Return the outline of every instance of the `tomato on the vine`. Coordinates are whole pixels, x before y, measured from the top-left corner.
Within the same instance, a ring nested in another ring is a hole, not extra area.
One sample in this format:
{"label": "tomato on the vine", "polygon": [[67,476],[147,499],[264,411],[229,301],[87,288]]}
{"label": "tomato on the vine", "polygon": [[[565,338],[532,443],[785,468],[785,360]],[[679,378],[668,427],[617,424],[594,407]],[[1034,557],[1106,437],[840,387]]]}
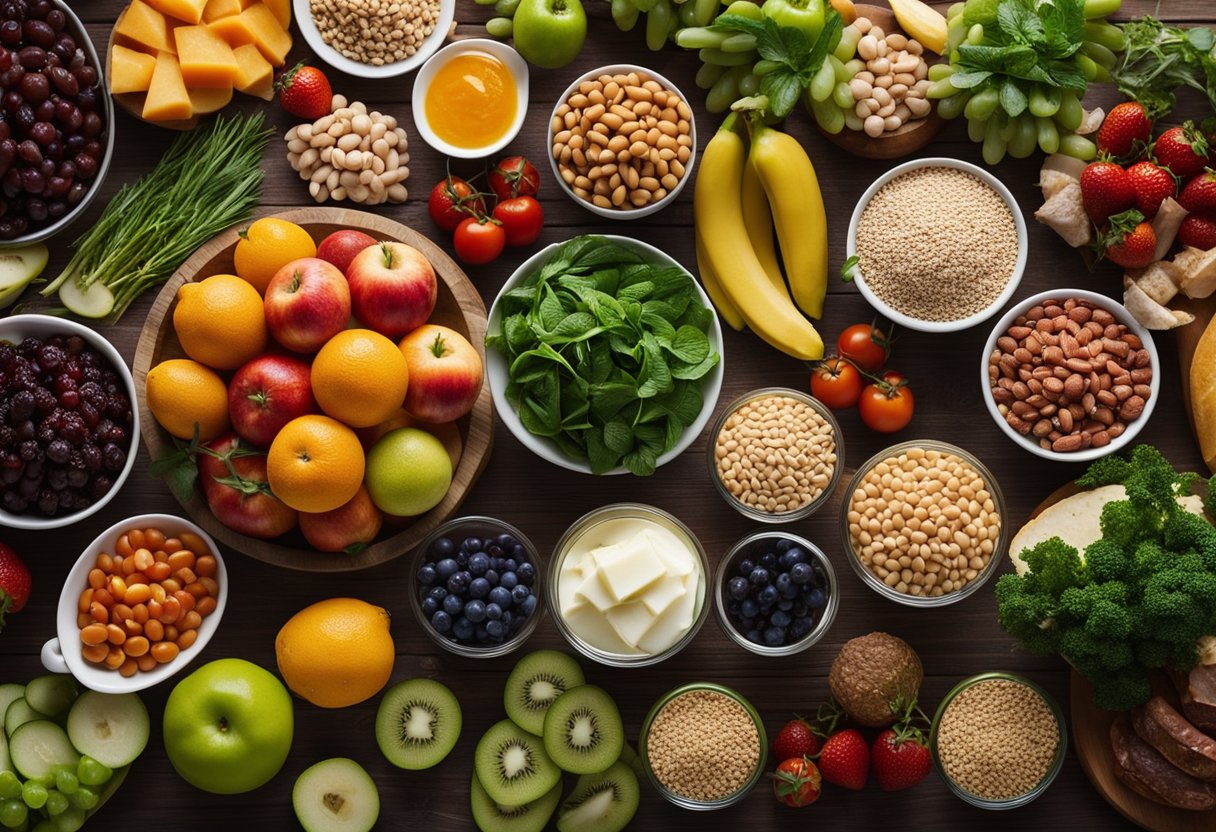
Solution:
{"label": "tomato on the vine", "polygon": [[911,391],[902,375],[896,372],[887,372],[883,376],[865,387],[858,403],[859,413],[864,424],[873,430],[883,433],[894,433],[906,427],[912,419],[914,408],[914,399]]}
{"label": "tomato on the vine", "polygon": [[529,245],[539,238],[543,225],[543,210],[539,202],[532,196],[521,196],[500,200],[493,211],[493,217],[501,223],[506,236],[506,244],[513,246]]}
{"label": "tomato on the vine", "polygon": [[862,370],[869,373],[875,373],[881,370],[889,357],[890,349],[890,333],[883,331],[873,324],[855,324],[842,331],[837,342],[838,353],[851,361]]}
{"label": "tomato on the vine", "polygon": [[467,217],[456,228],[453,240],[457,256],[465,263],[476,265],[488,263],[497,258],[503,251],[506,241],[506,235],[502,226],[498,221],[490,219]]}
{"label": "tomato on the vine", "polygon": [[451,232],[465,219],[485,215],[485,200],[468,182],[460,178],[449,175],[435,185],[430,194],[428,204],[428,211],[433,221],[443,230]]}
{"label": "tomato on the vine", "polygon": [[811,394],[833,410],[851,407],[857,403],[863,387],[863,379],[856,366],[846,359],[838,357],[830,357],[819,363],[811,373]]}
{"label": "tomato on the vine", "polygon": [[523,156],[511,156],[501,160],[490,170],[487,179],[490,188],[497,196],[499,200],[506,200],[521,196],[535,196],[538,192],[540,177],[536,168]]}

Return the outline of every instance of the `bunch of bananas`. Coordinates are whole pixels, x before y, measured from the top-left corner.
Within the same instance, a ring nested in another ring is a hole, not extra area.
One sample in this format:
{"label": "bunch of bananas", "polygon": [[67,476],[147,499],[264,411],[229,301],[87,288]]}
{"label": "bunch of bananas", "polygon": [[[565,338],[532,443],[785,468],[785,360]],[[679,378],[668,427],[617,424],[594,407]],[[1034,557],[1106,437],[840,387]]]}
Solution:
{"label": "bunch of bananas", "polygon": [[[704,150],[694,190],[694,214],[698,268],[708,295],[724,321],[737,331],[747,327],[775,348],[804,362],[821,359],[825,349],[821,338],[802,312],[819,319],[826,295],[828,262],[826,214],[814,167],[802,146],[792,137],[754,119],[749,122],[750,150],[745,143],[738,113],[731,112]],[[782,261],[789,281],[788,289],[781,270]],[[774,245],[774,225],[781,257]]]}

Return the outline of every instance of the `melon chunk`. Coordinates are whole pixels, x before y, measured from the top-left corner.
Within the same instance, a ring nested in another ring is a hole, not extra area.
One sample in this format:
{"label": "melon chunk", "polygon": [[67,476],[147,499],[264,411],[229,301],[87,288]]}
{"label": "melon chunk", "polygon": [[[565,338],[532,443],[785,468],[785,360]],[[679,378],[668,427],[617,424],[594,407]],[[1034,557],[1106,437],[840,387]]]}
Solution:
{"label": "melon chunk", "polygon": [[203,23],[211,23],[218,19],[231,16],[237,15],[243,10],[244,6],[240,0],[209,0],[203,10],[202,19]]}
{"label": "melon chunk", "polygon": [[151,55],[115,44],[111,52],[109,74],[111,92],[115,94],[134,92],[144,92],[148,90],[157,60]]}
{"label": "melon chunk", "polygon": [[150,121],[171,121],[188,119],[194,113],[176,56],[163,52],[157,55],[156,63],[142,114],[143,119]]}
{"label": "melon chunk", "polygon": [[233,88],[229,86],[224,88],[191,88],[188,93],[193,115],[202,115],[217,112],[231,102],[233,95]]}
{"label": "melon chunk", "polygon": [[132,0],[114,28],[116,37],[126,40],[129,44],[142,48],[142,51],[175,53],[176,49],[170,30],[169,24],[164,15],[141,0]]}
{"label": "melon chunk", "polygon": [[282,67],[292,44],[292,38],[265,3],[259,2],[251,5],[238,16],[249,33],[251,40],[274,67]]}
{"label": "melon chunk", "polygon": [[231,47],[207,25],[178,26],[174,31],[178,59],[184,83],[190,88],[231,88],[236,78],[238,66]]}
{"label": "melon chunk", "polygon": [[270,101],[274,96],[274,70],[254,44],[246,44],[236,48],[233,52],[238,65],[234,86],[240,92]]}
{"label": "melon chunk", "polygon": [[188,24],[197,24],[201,21],[203,10],[208,0],[147,0],[151,5],[165,15]]}
{"label": "melon chunk", "polygon": [[262,0],[273,14],[284,30],[289,30],[292,16],[291,5],[291,0]]}

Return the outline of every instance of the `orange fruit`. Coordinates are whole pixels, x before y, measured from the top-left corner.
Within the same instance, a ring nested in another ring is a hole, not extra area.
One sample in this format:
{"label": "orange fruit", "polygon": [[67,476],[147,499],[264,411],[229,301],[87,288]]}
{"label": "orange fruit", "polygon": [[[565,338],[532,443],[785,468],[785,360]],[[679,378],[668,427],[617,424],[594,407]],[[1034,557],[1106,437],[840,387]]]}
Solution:
{"label": "orange fruit", "polygon": [[305,415],[288,422],[275,437],[267,455],[267,477],[271,490],[283,503],[301,512],[320,513],[339,508],[354,497],[362,484],[365,467],[365,455],[357,436],[350,428],[327,416]]}
{"label": "orange fruit", "polygon": [[160,363],[148,371],[146,378],[146,400],[149,409],[158,423],[173,436],[188,440],[193,438],[197,422],[200,441],[208,441],[217,437],[229,429],[229,421],[227,388],[221,378],[211,369],[191,359],[171,359]]}
{"label": "orange fruit", "polygon": [[234,369],[264,352],[268,338],[261,294],[250,284],[235,275],[221,274],[209,277],[199,282],[184,283],[179,290],[173,316],[174,328],[182,348],[190,358],[215,369]]}
{"label": "orange fruit", "polygon": [[251,284],[260,294],[264,294],[267,286],[276,273],[283,265],[300,258],[315,257],[317,251],[316,244],[306,230],[293,223],[272,217],[258,219],[242,231],[234,252],[234,264],[237,275]]}
{"label": "orange fruit", "polygon": [[383,689],[391,676],[395,657],[395,645],[389,632],[390,616],[385,609],[354,598],[333,598],[316,603],[295,614],[280,630],[275,641],[276,658],[279,671],[290,690],[319,707],[342,708],[367,700]]}
{"label": "orange fruit", "polygon": [[312,363],[311,380],[314,397],[324,413],[353,427],[370,427],[386,420],[403,404],[408,384],[408,366],[405,358],[396,345],[385,336],[367,329],[353,329],[340,332],[323,345]]}

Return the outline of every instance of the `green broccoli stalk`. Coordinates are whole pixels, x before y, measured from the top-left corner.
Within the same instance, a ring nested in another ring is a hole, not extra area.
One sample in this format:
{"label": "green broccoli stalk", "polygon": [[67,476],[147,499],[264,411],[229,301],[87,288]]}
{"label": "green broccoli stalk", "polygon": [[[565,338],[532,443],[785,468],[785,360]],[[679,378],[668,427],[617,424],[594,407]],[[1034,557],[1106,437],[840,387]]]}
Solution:
{"label": "green broccoli stalk", "polygon": [[[1141,444],[1127,457],[1112,456],[1096,461],[1076,483],[1085,489],[1115,483],[1124,485],[1128,498],[1104,505],[1100,520],[1102,538],[1088,546],[1083,555],[1056,536],[1020,553],[1029,568],[1025,575],[1003,575],[995,586],[1000,625],[1037,655],[1061,655],[1092,682],[1095,706],[1124,711],[1150,698],[1149,672],[1163,666],[1187,671],[1198,661],[1197,639],[1216,632],[1216,527],[1179,507],[1177,499],[1190,493],[1197,475],[1178,472],[1155,448]],[[1212,512],[1216,477],[1212,477],[1206,507]]]}

